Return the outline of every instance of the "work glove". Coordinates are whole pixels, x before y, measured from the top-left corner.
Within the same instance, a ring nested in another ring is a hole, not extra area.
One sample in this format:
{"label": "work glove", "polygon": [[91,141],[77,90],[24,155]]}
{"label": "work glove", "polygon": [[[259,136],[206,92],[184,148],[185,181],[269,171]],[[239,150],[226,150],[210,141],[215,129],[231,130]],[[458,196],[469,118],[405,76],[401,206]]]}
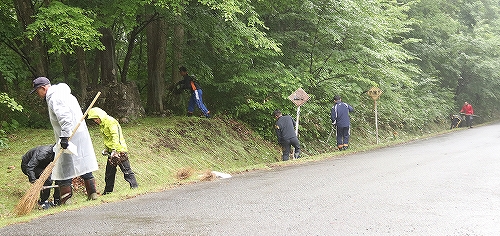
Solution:
{"label": "work glove", "polygon": [[60,137],[60,142],[61,148],[66,149],[68,148],[69,142],[69,137]]}
{"label": "work glove", "polygon": [[110,165],[116,166],[120,164],[121,163],[119,155],[120,154],[115,151],[117,150],[112,150],[112,151],[108,159],[108,161],[112,164]]}

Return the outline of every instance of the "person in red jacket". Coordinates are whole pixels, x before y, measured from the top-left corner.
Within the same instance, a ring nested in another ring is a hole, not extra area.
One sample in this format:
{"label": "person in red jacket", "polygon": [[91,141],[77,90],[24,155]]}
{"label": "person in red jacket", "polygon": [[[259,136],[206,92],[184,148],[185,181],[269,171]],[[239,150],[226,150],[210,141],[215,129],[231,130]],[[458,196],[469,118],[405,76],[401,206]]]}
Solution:
{"label": "person in red jacket", "polygon": [[474,113],[472,105],[470,104],[466,101],[460,111],[460,113],[464,113],[465,115],[466,121],[466,125],[470,128],[472,128],[472,123],[473,117],[472,117]]}

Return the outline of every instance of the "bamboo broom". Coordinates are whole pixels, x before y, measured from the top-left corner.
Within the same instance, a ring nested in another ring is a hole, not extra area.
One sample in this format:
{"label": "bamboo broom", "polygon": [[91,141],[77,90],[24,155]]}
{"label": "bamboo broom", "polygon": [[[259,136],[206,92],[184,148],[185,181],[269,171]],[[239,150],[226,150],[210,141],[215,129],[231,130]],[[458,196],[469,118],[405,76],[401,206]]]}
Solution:
{"label": "bamboo broom", "polygon": [[[20,200],[14,209],[14,213],[18,216],[25,215],[31,211],[35,206],[39,197],[39,193],[43,188],[44,181],[45,182],[51,174],[56,162],[61,155],[65,149],[60,149],[53,161],[49,163],[49,164],[44,170],[34,184],[31,185],[27,192]],[[71,135],[68,140],[70,140],[79,127],[82,121],[84,121],[87,114],[94,104],[102,92],[98,92],[93,100],[83,115],[80,120],[72,131]]]}

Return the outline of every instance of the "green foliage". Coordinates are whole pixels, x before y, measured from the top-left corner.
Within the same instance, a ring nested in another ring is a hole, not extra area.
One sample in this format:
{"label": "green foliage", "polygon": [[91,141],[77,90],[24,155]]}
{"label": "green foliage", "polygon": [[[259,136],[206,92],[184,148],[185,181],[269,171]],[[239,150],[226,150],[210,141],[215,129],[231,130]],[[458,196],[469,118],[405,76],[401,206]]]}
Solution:
{"label": "green foliage", "polygon": [[19,39],[21,34],[21,30],[16,27],[18,23],[15,16],[15,10],[13,5],[14,1],[0,1],[0,22],[2,22],[0,25],[0,41],[3,44],[13,45],[12,41]]}
{"label": "green foliage", "polygon": [[220,77],[216,83],[220,85],[212,92],[215,96],[209,96],[208,97],[211,101],[215,97],[226,98],[230,97],[232,98],[230,103],[222,101],[217,105],[225,110],[227,113],[232,114],[245,122],[252,124],[252,127],[262,135],[269,138],[271,132],[270,128],[274,120],[271,114],[275,109],[279,109],[286,113],[294,111],[294,105],[288,100],[288,96],[294,92],[300,85],[300,80],[286,70],[282,64],[276,63],[272,70],[265,68],[241,68],[235,69],[232,76]]}
{"label": "green foliage", "polygon": [[72,54],[74,53],[76,47],[80,47],[85,50],[98,49],[103,50],[104,48],[99,39],[102,35],[94,28],[93,24],[94,20],[87,16],[89,12],[85,12],[81,8],[71,7],[57,1],[52,1],[48,7],[39,9],[40,11],[36,16],[36,21],[27,27],[27,37],[32,39],[37,35],[41,36],[44,41],[51,47],[48,50],[49,53]]}
{"label": "green foliage", "polygon": [[[331,124],[329,111],[333,103],[332,97],[337,94],[341,95],[345,101],[356,108],[357,126],[361,130],[368,127],[369,121],[360,117],[372,117],[372,107],[364,104],[371,103],[364,92],[374,85],[395,96],[385,96],[386,102],[403,105],[412,102],[411,94],[405,95],[401,88],[411,90],[418,87],[412,77],[417,76],[420,70],[415,66],[407,62],[414,58],[402,45],[411,39],[403,41],[400,35],[407,32],[412,21],[407,18],[405,12],[410,6],[399,4],[395,1],[328,1],[317,1],[290,1],[264,2],[262,8],[266,14],[262,15],[269,27],[270,35],[282,44],[283,58],[274,57],[283,63],[283,68],[300,80],[288,80],[284,82],[295,88],[291,90],[280,89],[281,97],[285,97],[300,86],[311,95],[311,99],[302,109],[301,119],[309,122],[301,122],[302,136],[306,139],[318,139],[330,130]],[[408,118],[389,113],[387,119],[394,120],[394,123],[401,123]],[[410,115],[410,119],[423,120],[416,115]]]}
{"label": "green foliage", "polygon": [[[265,27],[255,11],[249,3],[245,1],[201,1],[202,5],[192,2],[190,4],[183,15],[181,23],[184,27],[193,37],[188,38],[188,46],[186,53],[187,58],[196,58],[200,56],[211,56],[206,54],[215,53],[215,55],[227,56],[231,53],[237,53],[237,57],[241,54],[241,50],[246,53],[249,48],[254,49],[269,49],[277,52],[281,51],[278,44],[264,33]],[[209,8],[202,4],[208,4]]]}
{"label": "green foliage", "polygon": [[[491,120],[500,113],[498,92],[500,88],[500,55],[496,49],[500,42],[499,0],[376,0],[372,1],[354,0],[285,0],[265,1],[165,0],[155,1],[143,0],[107,1],[73,0],[64,2],[54,1],[47,7],[36,8],[36,21],[27,28],[29,37],[41,37],[53,53],[72,53],[75,46],[91,49],[101,49],[97,28],[103,27],[112,30],[116,49],[116,63],[120,70],[127,55],[132,57],[127,80],[134,80],[139,86],[142,97],[147,97],[146,58],[144,26],[159,17],[166,20],[168,40],[164,49],[168,51],[166,80],[178,79],[171,73],[174,62],[185,64],[201,83],[205,102],[213,114],[232,117],[245,122],[267,139],[273,139],[272,128],[274,121],[270,114],[276,108],[294,116],[296,108],[287,97],[298,88],[303,88],[312,98],[301,109],[301,138],[308,140],[320,139],[330,132],[329,111],[333,103],[332,98],[337,93],[357,110],[353,115],[353,130],[360,134],[371,134],[373,130],[373,101],[364,93],[374,85],[385,91],[378,102],[380,126],[385,132],[422,132],[429,123],[441,125],[448,120],[449,114],[456,113],[465,99],[471,102],[479,115]],[[22,28],[16,18],[14,5],[10,2],[1,3],[0,49],[13,51],[0,54],[0,69],[8,85],[25,84],[30,71],[17,66],[28,60],[14,42],[24,41]],[[48,55],[50,76],[70,79],[69,84],[78,84],[75,65],[63,65],[57,57]],[[174,27],[183,26],[185,48],[174,48]],[[92,72],[98,71],[97,50],[91,50],[87,55],[87,61]],[[42,119],[33,119],[37,114],[26,116],[30,121],[16,119],[22,124],[43,126]],[[40,109],[31,104],[25,110],[35,113]],[[9,94],[20,93],[21,89],[9,88]],[[69,64],[76,61],[73,55],[69,55]]]}
{"label": "green foliage", "polygon": [[8,96],[8,94],[4,93],[0,93],[0,103],[5,105],[9,110],[14,111],[22,111],[23,109],[24,108],[20,105],[13,99]]}
{"label": "green foliage", "polygon": [[484,117],[494,117],[498,112],[497,105],[500,101],[497,95],[499,90],[499,55],[496,49],[500,41],[498,26],[499,10],[497,1],[452,1],[442,0],[438,1],[422,0],[412,6],[409,15],[418,23],[412,24],[413,31],[407,36],[421,39],[421,41],[408,44],[405,47],[420,58],[417,63],[422,71],[422,75],[432,79],[443,90],[453,92],[453,97],[446,96],[456,113],[465,100],[472,103],[476,113]]}
{"label": "green foliage", "polygon": [[29,76],[29,72],[25,70],[25,68],[20,58],[15,55],[12,50],[8,50],[4,45],[0,45],[0,71],[5,81],[6,87],[15,87],[15,85],[20,85],[19,81],[22,81],[22,78],[25,78]]}
{"label": "green foliage", "polygon": [[20,124],[16,120],[12,120],[8,121],[9,114],[11,114],[16,111],[23,112],[23,107],[17,103],[14,99],[10,98],[7,93],[0,93],[0,146],[0,150],[4,148],[8,147],[8,140],[6,134],[18,128]]}

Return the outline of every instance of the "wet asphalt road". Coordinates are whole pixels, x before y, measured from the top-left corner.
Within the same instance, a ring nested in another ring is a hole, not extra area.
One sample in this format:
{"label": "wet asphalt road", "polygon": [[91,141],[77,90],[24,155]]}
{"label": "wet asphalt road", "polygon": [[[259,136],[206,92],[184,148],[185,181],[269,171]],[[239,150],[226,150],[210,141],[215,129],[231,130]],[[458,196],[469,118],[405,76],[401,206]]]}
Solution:
{"label": "wet asphalt road", "polygon": [[259,171],[235,175],[231,178],[183,186],[167,191],[140,196],[129,200],[50,215],[25,223],[8,226],[0,229],[0,235],[500,235],[500,124],[462,130],[441,136],[368,152],[353,154],[298,166],[281,167],[268,171]]}

